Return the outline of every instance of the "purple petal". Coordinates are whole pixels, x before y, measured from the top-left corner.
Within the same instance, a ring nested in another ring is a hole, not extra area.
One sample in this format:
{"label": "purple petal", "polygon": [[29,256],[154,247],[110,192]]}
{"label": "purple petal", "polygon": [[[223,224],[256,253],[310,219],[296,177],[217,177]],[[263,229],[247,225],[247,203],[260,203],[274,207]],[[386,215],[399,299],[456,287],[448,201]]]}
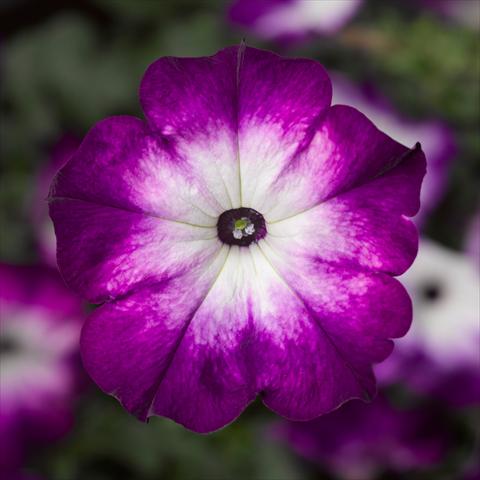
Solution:
{"label": "purple petal", "polygon": [[331,100],[331,83],[324,69],[319,63],[304,59],[282,59],[276,55],[258,50],[247,49],[240,66],[239,89],[238,143],[239,153],[239,174],[241,178],[241,196],[243,205],[267,213],[266,196],[272,202],[279,201],[281,195],[291,192],[273,192],[272,184],[291,164],[309,144],[313,133],[328,110]]}
{"label": "purple petal", "polygon": [[[262,196],[257,195],[253,208],[265,213],[268,222],[274,222],[293,216],[318,204],[388,173],[393,168],[407,160],[413,175],[411,179],[415,184],[410,193],[415,194],[415,188],[419,189],[425,170],[425,157],[419,149],[411,151],[381,132],[361,113],[350,107],[337,105],[327,110],[324,116],[318,123],[303,151],[296,152],[276,175],[271,175],[262,186]],[[413,216],[419,208],[418,195],[414,195],[404,207],[404,215]]]}
{"label": "purple petal", "polygon": [[210,57],[189,58],[163,57],[151,64],[143,77],[140,89],[140,101],[149,123],[160,133],[166,136],[177,135],[183,138],[194,139],[200,134],[209,134],[220,128],[235,132],[238,106],[237,97],[237,65],[242,52],[241,47],[229,47]]}
{"label": "purple petal", "polygon": [[304,212],[289,218],[269,224],[269,243],[277,248],[286,258],[300,256],[339,265],[361,266],[372,271],[381,271],[394,275],[402,274],[412,263],[417,253],[418,239],[416,228],[405,216],[414,214],[418,207],[418,200],[421,180],[424,168],[423,155],[419,152],[413,152],[403,162],[383,175],[358,187],[336,196]]}
{"label": "purple petal", "polygon": [[[200,145],[199,149],[206,150],[220,143],[224,146],[222,155],[216,160],[232,199],[233,207],[251,206],[254,193],[265,175],[269,177],[282,168],[294,153],[308,140],[312,126],[331,103],[331,83],[323,67],[317,62],[305,59],[283,59],[276,54],[242,46],[224,49],[212,57],[198,58],[162,58],[150,66],[143,79],[141,89],[141,101],[150,124],[162,134],[179,140],[178,148],[184,150],[186,141]],[[190,168],[203,173],[211,168],[196,155],[195,162],[189,164]],[[206,158],[211,165],[211,152]]]}
{"label": "purple petal", "polygon": [[109,118],[100,122],[90,130],[79,148],[64,168],[60,170],[52,185],[50,196],[52,202],[64,198],[83,201],[119,209],[134,213],[141,213],[163,218],[201,225],[214,226],[216,222],[216,215],[222,208],[203,185],[201,177],[192,178],[191,173],[178,157],[178,153],[158,134],[149,130],[145,123],[138,119],[126,116]]}
{"label": "purple petal", "polygon": [[437,205],[445,192],[447,186],[449,169],[451,162],[454,158],[456,149],[452,131],[444,124],[436,120],[429,120],[418,122],[402,117],[389,102],[370,85],[359,88],[342,76],[335,73],[332,77],[334,85],[333,103],[350,105],[360,110],[383,132],[407,146],[420,142],[425,153],[428,165],[427,173],[422,186],[421,197],[421,208],[415,219],[416,225],[421,225],[427,216]]}
{"label": "purple petal", "polygon": [[240,340],[242,326],[232,318],[222,317],[222,309],[227,310],[228,304],[215,303],[221,300],[222,289],[231,289],[227,276],[230,270],[226,265],[228,250],[225,246],[207,270],[195,269],[185,278],[175,278],[158,287],[143,290],[133,295],[101,307],[89,319],[82,333],[82,354],[85,367],[102,389],[116,396],[127,409],[143,420],[153,414],[165,415],[199,432],[214,430],[233,420],[255,396],[249,385]]}
{"label": "purple petal", "polygon": [[50,213],[55,222],[58,242],[58,263],[65,279],[69,285],[91,301],[99,303],[124,294],[145,284],[157,284],[182,275],[198,265],[203,265],[212,259],[222,245],[216,237],[216,229],[186,224],[101,205],[86,201],[61,198],[51,202]]}
{"label": "purple petal", "polygon": [[[298,371],[305,372],[306,377],[312,375],[312,384],[298,397],[299,401],[312,400],[317,416],[333,408],[348,398],[355,397],[361,398],[370,397],[374,394],[375,386],[371,370],[371,364],[385,359],[391,352],[393,345],[389,339],[404,335],[408,329],[411,318],[411,305],[407,294],[397,281],[386,275],[358,271],[300,259],[289,259],[264,244],[269,244],[267,240],[260,246],[270,263],[302,308],[285,305],[283,309],[294,318],[304,319],[300,322],[311,327],[295,338],[295,348],[299,361],[296,368],[289,370],[293,378],[300,378]],[[284,365],[292,362],[273,361],[265,363],[271,371],[285,375]],[[290,384],[285,380],[283,387],[277,386],[279,393],[283,390],[287,392],[282,401],[294,395],[295,388],[289,391]],[[297,414],[283,412],[289,418],[306,419]],[[307,346],[318,342],[318,336],[325,345],[316,345],[314,349]],[[315,377],[324,379],[325,375],[331,376],[330,381],[315,381]],[[289,325],[283,328],[295,331],[298,327]],[[315,372],[310,362],[319,362]],[[302,368],[301,361],[310,363]],[[330,402],[329,408],[325,408],[325,401]],[[286,291],[281,298],[289,298]],[[303,391],[296,385],[296,391]],[[309,411],[303,406],[302,411]],[[317,399],[314,392],[319,393]],[[282,292],[277,286],[276,291]]]}
{"label": "purple petal", "polygon": [[[117,396],[125,407],[140,418],[155,414],[167,416],[198,432],[212,431],[233,420],[258,393],[262,393],[265,404],[288,418],[308,419],[330,410],[349,398],[371,396],[375,389],[370,363],[384,359],[391,351],[390,337],[402,335],[408,326],[410,303],[402,288],[391,277],[351,272],[350,279],[333,271],[318,271],[310,277],[315,282],[314,291],[305,292],[289,278],[292,289],[280,277],[260,247],[232,247],[228,253],[225,249],[206,273],[200,267],[183,278],[173,279],[164,285],[140,291],[132,296],[103,306],[91,317],[83,332],[82,351],[85,367],[102,389]],[[372,290],[390,301],[378,302],[371,294]]]}
{"label": "purple petal", "polygon": [[48,214],[48,204],[46,200],[51,183],[56,173],[68,160],[79,146],[79,140],[75,137],[65,133],[59,140],[52,149],[47,164],[42,166],[37,175],[33,199],[31,216],[36,235],[36,239],[42,260],[49,265],[56,267],[56,242],[53,224]]}

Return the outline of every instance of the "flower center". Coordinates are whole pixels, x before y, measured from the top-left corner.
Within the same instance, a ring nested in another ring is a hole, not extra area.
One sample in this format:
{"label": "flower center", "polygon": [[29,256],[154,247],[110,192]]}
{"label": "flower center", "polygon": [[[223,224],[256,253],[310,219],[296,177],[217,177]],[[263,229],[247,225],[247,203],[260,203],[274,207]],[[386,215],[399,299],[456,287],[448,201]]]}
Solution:
{"label": "flower center", "polygon": [[225,211],[218,218],[217,226],[218,236],[221,241],[229,245],[248,246],[253,242],[257,242],[265,236],[267,232],[264,217],[258,212],[249,208],[240,208]]}
{"label": "flower center", "polygon": [[20,350],[20,346],[19,344],[15,339],[8,336],[4,336],[0,337],[0,357],[5,357],[13,354]]}
{"label": "flower center", "polygon": [[444,292],[443,291],[442,285],[435,281],[430,281],[421,287],[420,293],[423,301],[428,302],[435,302],[440,299]]}

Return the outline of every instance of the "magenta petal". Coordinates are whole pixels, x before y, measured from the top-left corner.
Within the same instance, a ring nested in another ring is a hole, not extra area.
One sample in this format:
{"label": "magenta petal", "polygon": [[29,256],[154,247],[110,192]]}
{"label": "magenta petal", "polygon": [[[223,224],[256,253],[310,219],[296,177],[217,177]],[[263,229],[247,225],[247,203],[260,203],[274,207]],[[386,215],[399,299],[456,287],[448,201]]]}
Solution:
{"label": "magenta petal", "polygon": [[[289,290],[284,293],[277,287],[279,303],[290,318],[287,328],[284,322],[277,321],[278,328],[299,329],[301,333],[294,336],[295,342],[284,342],[281,349],[276,352],[272,346],[260,349],[264,361],[259,363],[273,379],[278,378],[281,382],[274,381],[267,389],[267,404],[280,413],[292,419],[303,420],[325,413],[349,398],[369,398],[375,393],[375,384],[370,364],[382,361],[391,353],[393,345],[389,339],[404,335],[410,324],[412,312],[409,297],[399,282],[386,275],[363,272],[307,261],[288,262],[272,248],[262,244],[262,249],[271,264]],[[286,303],[289,295],[297,301]],[[310,383],[301,385],[304,378]],[[274,397],[275,403],[271,402],[268,397]]]}
{"label": "magenta petal", "polygon": [[49,265],[56,267],[56,242],[53,224],[48,214],[48,204],[46,200],[52,180],[59,169],[65,165],[65,164],[79,146],[79,140],[71,134],[64,134],[53,147],[49,153],[49,162],[41,167],[36,177],[36,184],[32,201],[31,214],[32,224],[35,230],[36,239],[41,257],[42,261]]}
{"label": "magenta petal", "polygon": [[82,354],[85,367],[102,389],[116,396],[129,411],[142,419],[154,414],[165,415],[199,432],[214,430],[233,420],[254,397],[254,392],[247,380],[247,369],[243,366],[242,349],[238,349],[219,334],[213,344],[200,339],[208,334],[209,322],[220,321],[220,317],[208,319],[213,299],[209,294],[210,286],[224,265],[228,250],[224,248],[208,271],[194,270],[187,279],[175,279],[155,288],[143,290],[122,300],[103,306],[91,316],[82,333]]}
{"label": "magenta petal", "polygon": [[[136,213],[142,213],[153,216],[203,225],[215,225],[215,214],[222,209],[208,191],[200,178],[192,178],[190,173],[181,162],[177,152],[157,134],[149,130],[145,123],[133,117],[119,116],[101,121],[92,128],[66,166],[62,168],[55,178],[50,191],[50,200],[54,202],[65,198],[79,200]],[[190,198],[193,192],[197,193],[195,202]],[[210,210],[210,215],[204,210]],[[176,198],[175,203],[170,200]]]}
{"label": "magenta petal", "polygon": [[[370,363],[383,360],[392,350],[389,338],[402,335],[408,327],[411,311],[409,300],[399,283],[387,276],[357,272],[339,274],[333,269],[302,270],[310,280],[300,276],[297,283],[288,271],[277,267],[277,261],[262,240],[262,247],[224,249],[214,262],[214,267],[202,272],[201,266],[184,276],[103,306],[91,317],[83,332],[82,351],[85,367],[102,389],[117,396],[127,409],[142,419],[153,414],[165,415],[196,431],[211,431],[233,420],[258,393],[262,393],[265,404],[280,414],[296,419],[309,419],[331,410],[344,401],[352,397],[369,398],[374,394],[375,386]],[[375,291],[383,301],[378,301],[371,293]],[[305,283],[311,283],[311,290],[305,290]]]}
{"label": "magenta petal", "polygon": [[240,53],[238,46],[222,50],[211,57],[190,58],[162,57],[150,65],[142,80],[140,91],[140,99],[149,123],[158,131],[166,136],[175,135],[190,138],[217,128],[227,128],[232,132],[236,129],[237,107],[236,96],[237,76],[237,59]]}
{"label": "magenta petal", "polygon": [[274,53],[243,46],[225,48],[211,57],[190,58],[162,57],[149,67],[142,81],[140,96],[145,113],[150,123],[160,132],[167,136],[174,135],[189,137],[207,133],[216,128],[228,129],[237,137],[237,128],[244,128],[256,119],[262,122],[278,123],[285,131],[292,128],[303,132],[320,113],[331,104],[332,88],[328,76],[320,63],[306,59],[284,59]]}
{"label": "magenta petal", "polygon": [[[378,130],[363,114],[351,107],[337,105],[328,109],[325,115],[317,125],[304,149],[292,156],[275,178],[263,187],[263,197],[257,196],[260,205],[254,207],[265,212],[268,222],[274,222],[293,216],[311,208],[322,202],[386,175],[398,165],[407,162],[398,186],[403,189],[409,188],[401,183],[409,174],[414,184],[409,191],[411,196],[403,207],[405,215],[412,216],[419,209],[419,201],[415,193],[419,189],[425,170],[425,157],[419,148],[407,148]],[[403,198],[408,198],[406,189]]]}
{"label": "magenta petal", "polygon": [[416,225],[422,225],[428,215],[438,204],[446,190],[450,164],[454,157],[456,149],[453,133],[448,126],[437,120],[428,119],[424,121],[417,122],[407,118],[403,118],[390,102],[370,85],[359,88],[340,75],[336,74],[332,78],[334,85],[334,92],[333,103],[351,105],[364,113],[379,129],[406,146],[412,146],[416,141],[420,142],[427,158],[428,168],[422,187],[421,196],[421,209],[415,218]]}
{"label": "magenta petal", "polygon": [[[322,174],[319,193],[322,200],[332,197],[383,175],[408,158],[409,150],[414,148],[414,145],[404,146],[379,130],[375,126],[367,117],[353,107],[337,105],[330,108],[327,115],[315,134],[309,148],[302,159],[302,163],[310,162],[319,169],[318,174]],[[425,172],[425,159],[420,151],[414,156],[420,167],[418,183]]]}
{"label": "magenta petal", "polygon": [[[252,374],[252,365],[248,362],[247,346],[252,340],[251,332],[247,329],[237,333],[232,346],[219,337],[217,347],[198,342],[191,330],[186,331],[183,341],[179,345],[170,366],[157,390],[151,413],[168,417],[197,432],[204,433],[219,429],[235,419],[257,395]],[[206,318],[199,314],[197,322],[206,321]]]}
{"label": "magenta petal", "polygon": [[[247,47],[229,47],[208,58],[162,58],[150,66],[143,79],[140,93],[141,101],[149,123],[185,154],[190,168],[209,178],[213,163],[221,176],[230,194],[233,207],[245,206],[255,208],[255,192],[262,194],[264,178],[280,173],[294,155],[308,143],[314,126],[331,103],[332,91],[331,83],[323,67],[317,62],[305,59],[284,59],[272,53]],[[205,163],[192,147],[185,147],[186,143],[194,144],[207,153]],[[224,145],[218,154],[212,152],[212,145]]]}
{"label": "magenta petal", "polygon": [[253,49],[247,49],[239,69],[238,102],[238,138],[239,172],[241,179],[241,198],[244,205],[268,214],[269,202],[284,204],[286,197],[281,198],[282,194],[291,194],[287,191],[279,192],[274,189],[276,179],[284,173],[309,144],[315,130],[328,110],[332,96],[332,86],[327,74],[319,63],[305,59],[284,59],[273,54]]}
{"label": "magenta petal", "polygon": [[405,216],[413,216],[419,208],[419,196],[421,181],[424,171],[424,157],[421,151],[411,151],[397,166],[378,177],[362,185],[340,194],[300,214],[269,225],[269,243],[280,251],[287,257],[303,257],[334,264],[365,268],[372,271],[381,271],[394,275],[402,274],[412,263],[417,253],[418,245],[418,235],[415,225]]}
{"label": "magenta petal", "polygon": [[66,282],[93,302],[99,303],[124,294],[145,284],[159,283],[175,276],[180,276],[195,266],[204,263],[212,258],[221,245],[217,240],[215,229],[191,226],[150,216],[96,204],[81,200],[57,199],[51,203],[50,212],[57,226],[58,252],[56,256]]}
{"label": "magenta petal", "polygon": [[312,125],[331,104],[332,94],[332,85],[327,73],[321,64],[309,59],[285,59],[273,53],[247,47],[243,56],[239,59],[238,98],[238,125],[241,138],[243,133],[247,134],[247,129],[257,123],[261,126],[278,124],[282,129],[284,135],[295,134],[305,135]]}
{"label": "magenta petal", "polygon": [[[300,333],[295,338],[284,340],[281,345],[272,340],[271,335],[259,333],[255,348],[255,363],[258,367],[258,380],[264,404],[277,413],[292,420],[310,420],[331,411],[346,401],[353,398],[371,399],[375,392],[375,381],[371,369],[351,365],[351,357],[347,358],[330,336],[319,324],[315,314],[309,314],[307,308],[299,305],[295,311],[290,307],[284,314]],[[279,316],[277,320],[285,320]]]}

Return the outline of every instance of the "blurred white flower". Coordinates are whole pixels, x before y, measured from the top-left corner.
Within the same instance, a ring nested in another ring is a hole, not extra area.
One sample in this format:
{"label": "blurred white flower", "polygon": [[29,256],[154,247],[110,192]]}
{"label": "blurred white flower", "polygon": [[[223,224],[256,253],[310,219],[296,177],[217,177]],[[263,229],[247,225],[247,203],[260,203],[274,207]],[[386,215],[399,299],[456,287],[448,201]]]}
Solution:
{"label": "blurred white flower", "polygon": [[253,32],[260,37],[273,40],[291,40],[300,39],[311,34],[332,35],[341,29],[353,16],[362,4],[364,0],[271,0],[267,1],[251,0],[237,0],[230,8],[229,16],[232,22],[240,24]]}
{"label": "blurred white flower", "polygon": [[412,297],[414,308],[414,319],[410,332],[396,345],[399,350],[411,347],[419,348],[445,370],[468,365],[480,367],[480,280],[479,273],[472,261],[467,255],[446,248],[424,238],[421,242],[418,256],[410,270],[400,278]]}

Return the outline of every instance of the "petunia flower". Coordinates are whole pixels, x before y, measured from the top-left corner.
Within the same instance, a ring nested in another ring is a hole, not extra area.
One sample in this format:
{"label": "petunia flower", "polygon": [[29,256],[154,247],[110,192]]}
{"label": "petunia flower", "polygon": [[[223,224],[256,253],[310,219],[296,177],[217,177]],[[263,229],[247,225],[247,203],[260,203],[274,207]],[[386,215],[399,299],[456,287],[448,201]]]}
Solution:
{"label": "petunia flower", "polygon": [[264,1],[250,0],[236,0],[230,7],[228,15],[232,23],[243,26],[261,38],[278,41],[295,41],[314,35],[332,35],[336,33],[347,23],[351,20],[362,4],[364,0],[324,0],[320,1],[302,0],[268,0]]}
{"label": "petunia flower", "polygon": [[402,381],[418,392],[433,394],[460,405],[480,402],[480,336],[479,309],[480,276],[478,270],[468,256],[462,253],[453,251],[424,238],[420,244],[419,254],[413,268],[400,278],[413,298],[414,312],[414,321],[408,334],[398,342],[394,354],[384,363],[377,367],[377,372],[383,384]]}
{"label": "petunia flower", "polygon": [[56,266],[56,242],[54,230],[52,222],[48,214],[48,206],[45,200],[48,195],[49,187],[57,171],[63,166],[78,147],[80,142],[76,137],[70,134],[64,134],[58,141],[52,149],[49,156],[49,161],[40,170],[36,178],[36,183],[32,200],[32,224],[35,230],[35,234],[41,261],[47,265]]}
{"label": "petunia flower", "polygon": [[329,472],[337,478],[344,480],[374,480],[380,478],[396,478],[400,474],[407,474],[412,471],[419,472],[434,468],[445,459],[446,455],[453,446],[453,436],[449,429],[446,412],[435,403],[429,400],[414,406],[402,407],[395,405],[381,392],[370,405],[355,400],[333,412],[311,422],[284,422],[274,428],[274,435],[287,443],[298,454]]}
{"label": "petunia flower", "polygon": [[453,132],[445,124],[438,120],[415,121],[402,116],[393,106],[390,102],[371,86],[360,88],[340,74],[333,74],[332,78],[333,86],[333,103],[352,105],[370,118],[376,125],[380,129],[403,144],[409,145],[419,140],[427,158],[427,173],[422,185],[421,198],[421,209],[414,219],[417,225],[422,226],[426,220],[441,200],[447,188],[450,168],[451,164],[455,157],[456,149]]}
{"label": "petunia flower", "polygon": [[8,478],[15,475],[22,476],[20,469],[26,450],[34,446],[57,438],[68,430],[72,420],[71,410],[78,379],[78,365],[74,358],[78,353],[78,344],[82,319],[82,309],[78,298],[66,289],[55,271],[42,267],[23,267],[0,264],[0,476]]}
{"label": "petunia flower", "polygon": [[85,368],[103,390],[117,397],[126,408],[143,421],[151,415],[164,415],[198,432],[212,431],[234,420],[257,395],[275,412],[293,419],[311,419],[354,397],[370,398],[376,389],[371,364],[385,359],[394,347],[390,339],[404,335],[411,322],[411,302],[405,290],[395,278],[409,267],[417,252],[417,231],[408,217],[417,213],[425,160],[419,145],[410,150],[381,132],[361,112],[347,106],[331,106],[331,83],[322,65],[308,59],[284,59],[272,53],[242,46],[227,48],[208,58],[161,58],[149,67],[140,86],[140,98],[147,121],[127,116],[109,118],[95,125],[71,159],[55,178],[50,195],[50,207],[58,242],[58,264],[67,283],[91,302],[104,304],[91,315],[82,332],[81,347]]}

